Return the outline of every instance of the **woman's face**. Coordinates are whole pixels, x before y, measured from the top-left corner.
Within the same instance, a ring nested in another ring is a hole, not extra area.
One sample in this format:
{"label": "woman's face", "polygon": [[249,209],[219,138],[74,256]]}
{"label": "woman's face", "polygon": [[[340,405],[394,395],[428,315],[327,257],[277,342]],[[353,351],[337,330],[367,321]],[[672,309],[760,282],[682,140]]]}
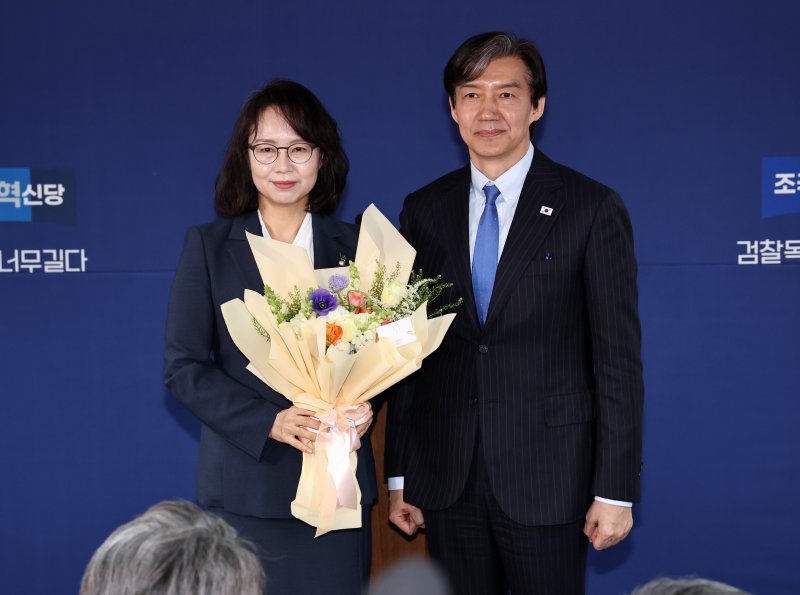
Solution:
{"label": "woman's face", "polygon": [[[256,160],[252,150],[248,151],[250,167],[253,182],[259,194],[259,208],[264,209],[279,207],[296,207],[300,210],[305,210],[308,204],[308,197],[316,182],[318,173],[322,163],[320,148],[314,148],[309,160],[304,163],[295,163],[289,158],[288,150],[279,149],[276,161],[266,165]],[[270,106],[259,117],[256,131],[249,141],[252,146],[267,143],[276,147],[288,147],[293,144],[307,142],[296,133],[278,110]],[[302,147],[294,149],[302,152]]]}

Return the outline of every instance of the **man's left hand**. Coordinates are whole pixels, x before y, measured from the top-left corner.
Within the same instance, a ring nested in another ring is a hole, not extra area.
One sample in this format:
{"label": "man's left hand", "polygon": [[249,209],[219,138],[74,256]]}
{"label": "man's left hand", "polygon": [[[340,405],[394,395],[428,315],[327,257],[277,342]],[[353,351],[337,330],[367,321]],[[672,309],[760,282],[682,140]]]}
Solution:
{"label": "man's left hand", "polygon": [[614,546],[625,538],[633,527],[632,511],[631,507],[613,505],[598,501],[594,501],[586,514],[586,520],[583,531],[596,550],[602,550]]}

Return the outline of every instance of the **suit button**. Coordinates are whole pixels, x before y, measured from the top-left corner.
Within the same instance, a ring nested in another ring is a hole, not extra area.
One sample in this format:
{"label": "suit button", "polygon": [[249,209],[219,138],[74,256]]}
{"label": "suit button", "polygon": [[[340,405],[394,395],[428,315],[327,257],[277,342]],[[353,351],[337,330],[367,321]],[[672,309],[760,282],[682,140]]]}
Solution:
{"label": "suit button", "polygon": [[478,351],[483,354],[487,353],[489,349],[487,345],[479,345]]}
{"label": "suit button", "polygon": [[469,403],[472,407],[473,406],[477,405],[478,401],[478,398],[473,396],[469,399]]}

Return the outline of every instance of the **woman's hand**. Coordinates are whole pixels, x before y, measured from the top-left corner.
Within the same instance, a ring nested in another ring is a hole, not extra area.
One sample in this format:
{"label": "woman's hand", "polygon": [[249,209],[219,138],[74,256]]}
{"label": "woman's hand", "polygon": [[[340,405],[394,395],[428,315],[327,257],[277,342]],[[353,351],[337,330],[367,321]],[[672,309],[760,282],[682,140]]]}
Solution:
{"label": "woman's hand", "polygon": [[373,414],[370,402],[366,402],[361,404],[355,409],[346,414],[348,418],[356,422],[357,422],[364,418],[364,421],[356,426],[356,430],[359,438],[363,437],[363,436],[369,428],[373,420]]}
{"label": "woman's hand", "polygon": [[314,442],[316,438],[316,432],[321,424],[314,416],[314,412],[294,406],[279,412],[268,436],[277,441],[285,443],[305,453],[314,453]]}

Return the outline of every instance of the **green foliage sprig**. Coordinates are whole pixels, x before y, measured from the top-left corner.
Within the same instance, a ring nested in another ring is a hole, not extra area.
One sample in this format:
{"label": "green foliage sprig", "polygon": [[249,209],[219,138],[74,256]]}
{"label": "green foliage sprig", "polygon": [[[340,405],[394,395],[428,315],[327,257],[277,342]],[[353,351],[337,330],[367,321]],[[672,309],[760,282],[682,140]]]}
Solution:
{"label": "green foliage sprig", "polygon": [[304,300],[298,287],[294,286],[293,290],[289,294],[286,300],[277,295],[269,285],[264,284],[264,294],[270,307],[271,311],[275,314],[278,324],[291,319],[299,313],[306,304],[307,300]]}
{"label": "green foliage sprig", "polygon": [[406,296],[398,308],[408,315],[412,314],[418,307],[427,301],[428,313],[428,318],[434,318],[459,307],[463,302],[463,298],[459,297],[456,301],[441,306],[435,311],[432,307],[445,290],[454,287],[453,282],[442,282],[442,274],[432,278],[426,278],[422,270],[411,272],[408,284],[409,289]]}
{"label": "green foliage sprig", "polygon": [[255,317],[252,317],[252,323],[255,329],[259,335],[263,337],[269,342],[271,341],[271,337],[268,333],[258,321]]}

